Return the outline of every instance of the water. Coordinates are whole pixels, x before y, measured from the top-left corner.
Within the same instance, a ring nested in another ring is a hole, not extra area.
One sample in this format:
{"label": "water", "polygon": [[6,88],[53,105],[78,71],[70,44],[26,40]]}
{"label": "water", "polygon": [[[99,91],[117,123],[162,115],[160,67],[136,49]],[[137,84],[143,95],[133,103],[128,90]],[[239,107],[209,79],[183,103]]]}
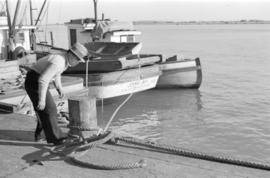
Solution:
{"label": "water", "polygon": [[[135,27],[143,33],[137,40],[144,42],[142,52],[149,53],[159,53],[168,56],[176,54],[186,57],[200,57],[203,70],[203,83],[199,90],[185,90],[173,89],[148,91],[136,94],[120,111],[112,124],[112,128],[122,133],[127,133],[138,137],[175,145],[194,150],[210,153],[229,155],[243,159],[265,162],[270,164],[270,118],[270,25],[173,25],[159,25],[151,26],[139,25]],[[55,34],[55,45],[66,47],[67,38],[65,29],[60,26],[54,26]],[[104,108],[104,114],[99,122],[102,126],[109,120],[109,116],[118,105],[112,103],[110,109]]]}

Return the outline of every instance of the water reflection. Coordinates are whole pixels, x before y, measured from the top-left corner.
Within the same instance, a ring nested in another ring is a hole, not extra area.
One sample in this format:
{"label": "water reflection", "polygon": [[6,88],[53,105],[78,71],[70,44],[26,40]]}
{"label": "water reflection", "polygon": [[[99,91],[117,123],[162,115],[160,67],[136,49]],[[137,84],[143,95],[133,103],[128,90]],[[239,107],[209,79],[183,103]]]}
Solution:
{"label": "water reflection", "polygon": [[[167,134],[176,129],[177,130],[181,128],[181,124],[180,120],[187,119],[191,121],[200,119],[198,114],[203,107],[202,106],[201,95],[199,90],[166,89],[167,90],[152,90],[135,94],[128,102],[119,112],[114,120],[111,128],[122,134],[128,134],[139,138],[155,140],[167,139],[163,137],[173,137]],[[98,111],[99,125],[104,126],[108,121],[113,112],[121,102],[125,99],[121,97],[121,101],[117,101],[104,105],[102,112],[102,106],[98,106]]]}

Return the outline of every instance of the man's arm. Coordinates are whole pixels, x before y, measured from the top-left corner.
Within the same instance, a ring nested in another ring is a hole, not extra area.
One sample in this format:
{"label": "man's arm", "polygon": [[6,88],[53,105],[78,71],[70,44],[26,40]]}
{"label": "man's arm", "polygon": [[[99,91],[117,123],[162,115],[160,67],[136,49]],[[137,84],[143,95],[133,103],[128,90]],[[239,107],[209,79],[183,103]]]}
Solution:
{"label": "man's arm", "polygon": [[43,110],[45,107],[46,95],[48,88],[49,84],[52,79],[58,72],[58,70],[57,65],[53,64],[50,64],[41,74],[39,80],[39,89],[38,87],[39,100],[38,109]]}
{"label": "man's arm", "polygon": [[61,78],[61,74],[59,74],[61,73],[57,74],[54,81],[54,85],[58,93],[61,98],[64,97],[63,86],[62,88]]}

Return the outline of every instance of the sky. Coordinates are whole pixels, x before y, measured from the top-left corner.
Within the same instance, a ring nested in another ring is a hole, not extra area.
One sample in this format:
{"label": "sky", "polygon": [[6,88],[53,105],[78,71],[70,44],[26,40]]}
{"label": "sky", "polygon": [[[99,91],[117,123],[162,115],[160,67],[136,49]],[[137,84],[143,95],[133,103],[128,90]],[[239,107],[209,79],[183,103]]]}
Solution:
{"label": "sky", "polygon": [[[98,0],[98,16],[100,17],[103,12],[106,18],[109,18],[114,20],[127,21],[149,20],[166,21],[199,21],[203,20],[207,21],[216,20],[248,20],[253,19],[266,20],[270,20],[270,0]],[[94,17],[93,2],[92,0],[49,0],[48,17],[48,23],[60,23],[67,22],[71,19],[91,17]],[[39,9],[41,6],[42,0],[32,0],[34,7]],[[33,14],[37,17],[37,11]]]}

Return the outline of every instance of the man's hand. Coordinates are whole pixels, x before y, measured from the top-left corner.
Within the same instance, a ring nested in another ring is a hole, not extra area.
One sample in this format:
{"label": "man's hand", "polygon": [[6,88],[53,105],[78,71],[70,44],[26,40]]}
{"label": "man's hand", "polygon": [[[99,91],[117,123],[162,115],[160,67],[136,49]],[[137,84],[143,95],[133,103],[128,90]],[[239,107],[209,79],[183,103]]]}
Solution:
{"label": "man's hand", "polygon": [[45,101],[41,100],[39,100],[37,108],[39,110],[44,110],[46,103]]}
{"label": "man's hand", "polygon": [[59,98],[61,99],[65,97],[65,95],[63,89],[57,89],[58,95],[59,93]]}

